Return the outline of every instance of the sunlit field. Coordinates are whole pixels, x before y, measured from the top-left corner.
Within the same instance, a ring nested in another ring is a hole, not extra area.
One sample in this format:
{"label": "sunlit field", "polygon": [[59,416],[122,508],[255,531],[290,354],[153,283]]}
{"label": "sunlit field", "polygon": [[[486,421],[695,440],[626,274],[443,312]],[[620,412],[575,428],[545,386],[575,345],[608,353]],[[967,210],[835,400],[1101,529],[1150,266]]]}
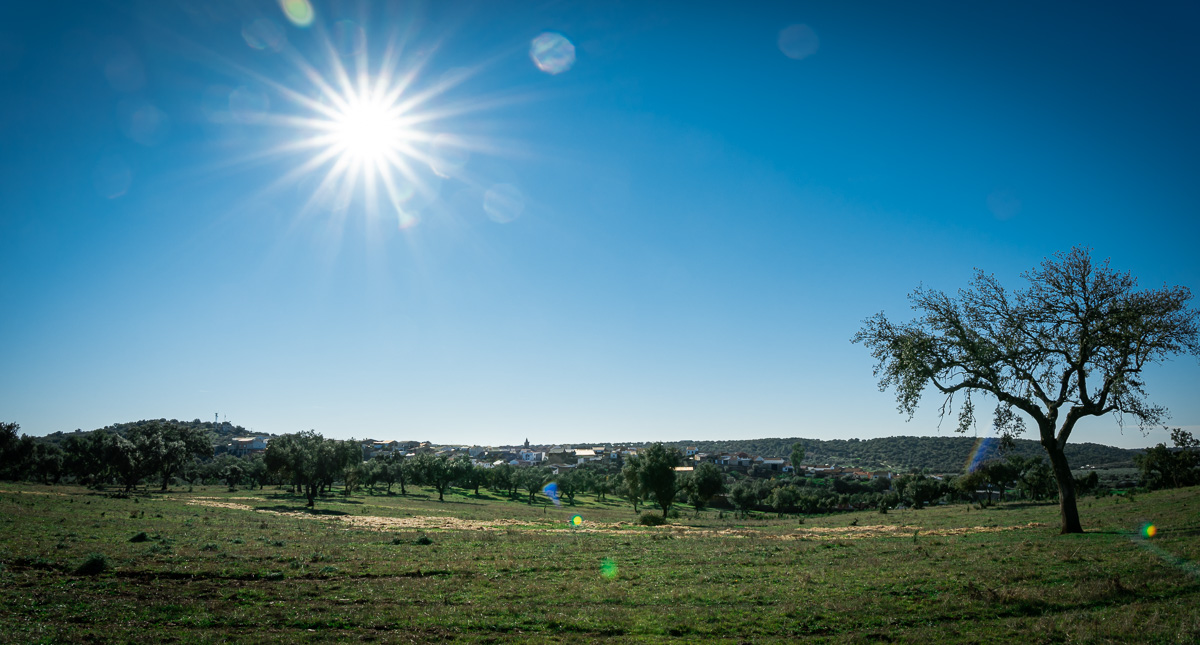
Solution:
{"label": "sunlit field", "polygon": [[278,489],[228,491],[222,486],[130,495],[70,487],[0,485],[0,640],[7,643],[96,642],[292,642],[296,641],[481,642],[679,641],[782,642],[800,639],[834,642],[1120,642],[1193,643],[1200,635],[1200,488],[1080,501],[1087,534],[1059,536],[1056,505],[1008,503],[984,509],[962,505],[801,518],[786,516],[735,517],[729,512],[686,513],[662,528],[641,527],[628,504],[580,499],[564,507],[455,492],[440,504],[430,490],[412,489],[409,496],[361,493],[320,498],[314,512],[304,511],[304,499]]}

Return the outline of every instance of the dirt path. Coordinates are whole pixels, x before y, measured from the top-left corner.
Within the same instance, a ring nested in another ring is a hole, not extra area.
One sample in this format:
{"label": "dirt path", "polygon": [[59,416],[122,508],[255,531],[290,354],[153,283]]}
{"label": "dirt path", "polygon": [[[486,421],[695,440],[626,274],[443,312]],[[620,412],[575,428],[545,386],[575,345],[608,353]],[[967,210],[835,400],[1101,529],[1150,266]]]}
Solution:
{"label": "dirt path", "polygon": [[[496,531],[505,530],[523,530],[547,532],[625,534],[633,525],[624,522],[610,523],[590,523],[580,528],[563,527],[558,523],[541,523],[518,520],[469,520],[445,516],[422,516],[394,517],[359,515],[322,516],[300,511],[289,512],[255,508],[246,504],[220,501],[216,498],[193,498],[186,500],[186,504],[248,511],[304,519],[343,523],[358,528],[382,531],[411,529],[470,530]],[[672,533],[679,537],[728,537],[793,540],[848,540],[887,537],[928,536],[949,536],[1010,531],[1044,527],[1045,523],[1030,523],[1025,525],[1007,526],[983,526],[952,528],[926,529],[917,526],[891,525],[837,527],[802,527],[789,534],[770,534],[751,529],[707,529],[680,525],[660,527],[646,531]]]}

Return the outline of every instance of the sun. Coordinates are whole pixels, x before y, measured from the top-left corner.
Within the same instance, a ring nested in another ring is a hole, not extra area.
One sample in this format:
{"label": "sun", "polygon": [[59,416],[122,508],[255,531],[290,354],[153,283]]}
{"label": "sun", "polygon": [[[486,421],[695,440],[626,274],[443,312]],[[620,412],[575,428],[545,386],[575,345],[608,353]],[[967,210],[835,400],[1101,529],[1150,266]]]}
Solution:
{"label": "sun", "polygon": [[328,122],[330,146],[335,149],[342,158],[360,164],[375,165],[386,162],[390,155],[402,154],[413,137],[405,126],[401,109],[382,98],[368,96],[363,98],[353,98]]}

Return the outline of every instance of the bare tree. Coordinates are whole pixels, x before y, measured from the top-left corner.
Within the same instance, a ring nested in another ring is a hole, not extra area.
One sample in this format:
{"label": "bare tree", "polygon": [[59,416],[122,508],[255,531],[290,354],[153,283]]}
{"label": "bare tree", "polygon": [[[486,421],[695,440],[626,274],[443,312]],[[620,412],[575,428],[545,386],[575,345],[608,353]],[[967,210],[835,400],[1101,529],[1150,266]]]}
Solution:
{"label": "bare tree", "polygon": [[1133,276],[1110,269],[1108,262],[1093,263],[1088,249],[1078,247],[1045,260],[1040,267],[1022,275],[1030,285],[1024,290],[1007,293],[994,276],[978,271],[971,285],[953,298],[939,291],[919,288],[909,296],[918,319],[898,325],[880,313],[868,319],[852,340],[871,348],[881,391],[894,388],[900,410],[911,418],[927,386],[945,396],[939,415],[949,414],[955,393],[964,394],[957,431],[964,432],[974,423],[973,393],[986,393],[996,397],[995,428],[1008,438],[1024,431],[1023,413],[1035,423],[1058,485],[1062,533],[1082,533],[1077,509],[1073,478],[1063,450],[1076,424],[1085,417],[1116,413],[1120,424],[1128,414],[1140,428],[1159,424],[1168,416],[1165,408],[1148,402],[1141,373],[1145,367],[1181,353],[1200,355],[1200,313],[1188,307],[1191,291],[1181,286],[1139,290]]}

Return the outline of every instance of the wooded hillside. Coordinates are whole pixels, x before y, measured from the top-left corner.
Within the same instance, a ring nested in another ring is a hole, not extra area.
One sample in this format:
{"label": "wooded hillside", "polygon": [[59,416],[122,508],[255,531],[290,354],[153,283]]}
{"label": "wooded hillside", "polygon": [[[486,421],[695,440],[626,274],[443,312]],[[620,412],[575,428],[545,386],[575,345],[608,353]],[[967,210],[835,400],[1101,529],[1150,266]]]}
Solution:
{"label": "wooded hillside", "polygon": [[[906,471],[913,468],[926,469],[933,473],[961,473],[979,440],[973,437],[957,436],[933,437],[897,436],[873,439],[823,440],[796,438],[769,438],[742,440],[670,442],[681,449],[692,445],[702,452],[745,452],[749,454],[785,458],[790,454],[792,443],[799,441],[806,449],[806,462]],[[1067,445],[1066,454],[1071,466],[1133,467],[1133,455],[1144,451],[1119,448],[1092,443],[1075,443]],[[1026,456],[1045,456],[1042,447],[1034,440],[1016,440],[1013,452]]]}

